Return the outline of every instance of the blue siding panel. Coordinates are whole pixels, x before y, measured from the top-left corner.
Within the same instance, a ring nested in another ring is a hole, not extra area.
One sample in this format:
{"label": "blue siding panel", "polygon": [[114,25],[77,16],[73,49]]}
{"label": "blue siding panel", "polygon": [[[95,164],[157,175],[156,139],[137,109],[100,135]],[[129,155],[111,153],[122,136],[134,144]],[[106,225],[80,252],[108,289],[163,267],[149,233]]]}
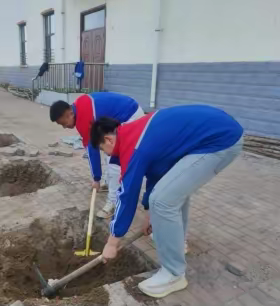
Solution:
{"label": "blue siding panel", "polygon": [[157,104],[157,108],[162,108],[179,104],[188,104],[199,103],[212,105],[223,109],[238,119],[248,133],[260,135],[266,135],[280,138],[280,62],[234,62],[232,63],[201,63],[179,64],[160,64],[158,71]]}
{"label": "blue siding panel", "polygon": [[[156,104],[157,109],[180,104],[188,104],[199,103],[212,105],[223,109],[238,119],[245,128],[247,132],[253,134],[280,137],[280,62],[234,62],[230,63],[194,63],[158,64],[158,78]],[[151,85],[152,65],[148,64],[138,65],[110,65],[105,68],[104,79],[105,90],[122,93],[135,98],[146,111],[152,110],[149,106]],[[15,67],[0,67],[0,83],[6,82],[21,87],[31,87],[33,77],[37,74],[39,67],[34,66],[25,68]]]}
{"label": "blue siding panel", "polygon": [[32,78],[33,78],[37,75],[39,70],[39,66],[31,66],[23,67],[15,66],[13,67],[0,67],[0,83],[8,83],[15,86],[25,88],[31,88],[32,86]]}
{"label": "blue siding panel", "polygon": [[110,91],[117,92],[128,95],[132,97],[147,111],[149,111],[150,91],[152,71],[152,65],[111,65],[105,68],[104,79],[104,86],[105,90]]}

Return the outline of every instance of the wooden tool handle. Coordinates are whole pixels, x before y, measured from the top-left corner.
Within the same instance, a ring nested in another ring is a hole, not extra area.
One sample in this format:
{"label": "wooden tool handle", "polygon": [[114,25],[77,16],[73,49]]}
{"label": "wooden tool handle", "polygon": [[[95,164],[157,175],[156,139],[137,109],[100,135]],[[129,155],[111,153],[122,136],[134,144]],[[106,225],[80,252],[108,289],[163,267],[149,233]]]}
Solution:
{"label": "wooden tool handle", "polygon": [[[100,264],[103,260],[103,256],[101,255],[95,259],[89,262],[73,272],[62,278],[52,285],[53,290],[58,290],[74,279],[82,275],[93,268]],[[127,239],[125,239],[123,244],[121,245],[119,250],[131,244],[136,240],[140,238],[143,234],[143,232],[137,232],[132,236]]]}
{"label": "wooden tool handle", "polygon": [[125,247],[128,246],[138,239],[144,235],[142,231],[139,231],[137,232],[128,238],[125,238],[121,244],[119,250],[120,250]]}
{"label": "wooden tool handle", "polygon": [[90,235],[91,235],[92,231],[93,222],[94,214],[95,204],[96,194],[96,190],[97,189],[93,188],[91,200],[90,207],[89,216],[88,229],[87,234]]}

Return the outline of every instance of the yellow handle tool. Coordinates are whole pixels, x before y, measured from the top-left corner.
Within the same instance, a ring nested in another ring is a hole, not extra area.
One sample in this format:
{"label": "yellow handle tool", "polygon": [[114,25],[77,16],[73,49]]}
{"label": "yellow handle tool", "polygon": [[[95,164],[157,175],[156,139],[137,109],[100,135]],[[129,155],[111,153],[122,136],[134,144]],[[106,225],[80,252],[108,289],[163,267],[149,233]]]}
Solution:
{"label": "yellow handle tool", "polygon": [[93,222],[94,214],[95,203],[96,195],[96,190],[97,189],[93,188],[90,206],[89,218],[87,234],[86,239],[86,246],[85,250],[81,251],[76,251],[74,254],[78,256],[92,256],[100,253],[101,252],[93,251],[90,249],[92,233]]}

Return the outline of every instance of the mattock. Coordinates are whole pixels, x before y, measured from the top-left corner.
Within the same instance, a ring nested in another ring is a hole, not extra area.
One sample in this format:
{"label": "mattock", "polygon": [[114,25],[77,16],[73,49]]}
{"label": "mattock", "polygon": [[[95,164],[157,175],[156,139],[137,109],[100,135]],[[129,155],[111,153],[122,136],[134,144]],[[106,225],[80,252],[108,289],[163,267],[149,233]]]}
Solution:
{"label": "mattock", "polygon": [[[41,295],[46,297],[48,298],[52,298],[56,296],[57,292],[71,281],[77,278],[103,262],[103,256],[101,255],[95,259],[89,262],[73,272],[60,279],[56,281],[51,285],[45,280],[37,265],[33,262],[33,267],[36,273],[43,288],[41,290]],[[119,248],[119,250],[131,244],[142,236],[143,236],[143,231],[138,231],[140,232],[136,233],[129,238],[125,240],[125,241]]]}

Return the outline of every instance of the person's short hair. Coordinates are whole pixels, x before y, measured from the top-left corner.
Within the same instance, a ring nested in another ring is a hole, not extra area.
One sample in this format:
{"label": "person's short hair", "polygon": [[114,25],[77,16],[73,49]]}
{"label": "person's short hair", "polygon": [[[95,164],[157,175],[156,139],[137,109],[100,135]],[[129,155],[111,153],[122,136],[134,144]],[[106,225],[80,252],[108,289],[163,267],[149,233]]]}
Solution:
{"label": "person's short hair", "polygon": [[58,120],[65,112],[65,111],[70,109],[71,107],[68,103],[62,100],[58,100],[51,105],[50,110],[50,118],[52,122],[54,122]]}
{"label": "person's short hair", "polygon": [[116,130],[116,128],[120,125],[120,121],[111,118],[105,117],[101,117],[101,118],[93,123],[91,127],[90,135],[90,139],[91,143],[94,148],[98,148],[102,142],[103,144],[105,140],[104,138],[106,134],[115,134]]}

